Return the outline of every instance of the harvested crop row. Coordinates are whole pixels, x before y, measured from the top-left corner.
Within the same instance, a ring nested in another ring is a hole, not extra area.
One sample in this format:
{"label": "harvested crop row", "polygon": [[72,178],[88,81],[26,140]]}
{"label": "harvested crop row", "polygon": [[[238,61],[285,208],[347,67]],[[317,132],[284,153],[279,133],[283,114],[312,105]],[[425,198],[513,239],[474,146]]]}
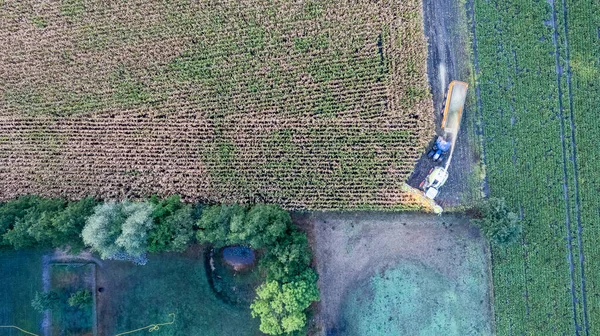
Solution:
{"label": "harvested crop row", "polygon": [[137,0],[124,3],[71,0],[48,3],[36,1],[4,1],[0,7],[0,44],[6,52],[0,55],[0,78],[2,82],[0,100],[0,198],[5,199],[28,193],[75,198],[91,195],[102,197],[142,197],[152,194],[181,194],[185,199],[230,202],[268,201],[283,204],[289,208],[324,209],[357,208],[416,208],[419,204],[400,188],[433,131],[433,114],[425,70],[426,58],[420,0],[402,1],[224,1],[201,3]]}

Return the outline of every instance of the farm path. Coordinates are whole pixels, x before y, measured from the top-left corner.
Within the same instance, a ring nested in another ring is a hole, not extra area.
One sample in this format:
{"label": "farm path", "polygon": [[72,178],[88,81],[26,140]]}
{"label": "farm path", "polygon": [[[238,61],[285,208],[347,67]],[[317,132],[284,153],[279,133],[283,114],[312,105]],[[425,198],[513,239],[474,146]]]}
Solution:
{"label": "farm path", "polygon": [[[443,105],[449,82],[453,80],[467,81],[470,76],[468,64],[470,60],[466,14],[466,9],[453,1],[435,0],[423,0],[423,12],[425,33],[428,41],[428,73],[430,88],[433,100],[436,125],[438,132],[441,122]],[[476,113],[476,107],[467,105],[464,111],[463,119],[449,171],[449,178],[436,199],[441,206],[459,206],[465,199],[465,193],[469,192],[470,178],[477,159],[472,149],[470,134],[475,134],[476,124],[468,122],[479,117],[471,118],[466,114]],[[426,154],[436,140],[432,138],[430,143],[418,161],[412,174],[406,182],[417,189],[427,175],[430,169],[437,165],[428,158]],[[471,89],[475,88],[472,84]]]}
{"label": "farm path", "polygon": [[[342,305],[348,291],[357,284],[374,275],[374,273],[403,261],[417,262],[438,272],[449,279],[461,279],[460,268],[471,261],[467,246],[471,244],[477,244],[477,256],[483,256],[488,252],[485,242],[481,237],[478,229],[470,225],[466,217],[455,215],[435,216],[417,213],[384,213],[362,212],[336,213],[328,212],[293,214],[294,221],[309,234],[309,238],[314,249],[314,257],[319,276],[319,285],[321,289],[321,300],[319,304],[317,318],[325,335],[343,334]],[[492,320],[489,289],[485,283],[486,293],[481,294],[481,307],[475,308],[483,310],[488,321]],[[487,274],[488,265],[480,272]]]}

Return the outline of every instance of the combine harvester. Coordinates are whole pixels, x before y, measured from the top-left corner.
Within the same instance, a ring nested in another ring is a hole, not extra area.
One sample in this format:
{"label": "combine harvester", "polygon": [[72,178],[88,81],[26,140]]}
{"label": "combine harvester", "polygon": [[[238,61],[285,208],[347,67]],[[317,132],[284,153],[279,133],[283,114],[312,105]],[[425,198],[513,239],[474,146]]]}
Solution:
{"label": "combine harvester", "polygon": [[451,161],[459,131],[468,87],[467,83],[459,81],[452,81],[449,85],[443,116],[441,127],[443,135],[439,136],[433,149],[428,155],[436,161],[442,161],[444,155],[449,149],[449,154],[444,166],[438,166],[431,169],[428,176],[420,185],[424,192],[426,197],[433,199],[437,196],[440,187],[446,182],[448,175],[447,171]]}

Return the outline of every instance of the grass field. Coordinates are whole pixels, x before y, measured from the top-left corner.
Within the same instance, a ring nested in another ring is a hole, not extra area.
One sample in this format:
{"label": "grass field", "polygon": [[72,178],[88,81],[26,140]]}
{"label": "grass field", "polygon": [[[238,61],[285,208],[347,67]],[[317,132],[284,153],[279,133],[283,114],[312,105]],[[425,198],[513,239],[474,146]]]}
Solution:
{"label": "grass field", "polygon": [[[42,277],[42,253],[35,251],[5,251],[0,253],[0,325],[16,325],[31,332],[41,334],[41,326],[42,314],[38,313],[31,305],[31,301],[35,298],[35,292],[43,292]],[[0,335],[7,336],[21,336],[23,334],[15,329],[7,329],[1,328]]]}
{"label": "grass field", "polygon": [[491,196],[504,196],[523,219],[524,231],[522,243],[506,249],[498,248],[493,249],[493,262],[496,326],[499,335],[599,335],[600,331],[600,252],[597,241],[600,231],[600,199],[598,192],[600,185],[597,143],[600,132],[600,30],[600,3],[596,1],[575,1],[474,0],[477,68],[487,173]]}
{"label": "grass field", "polygon": [[[106,260],[96,264],[97,288],[103,288],[101,293],[92,288],[96,296],[98,335],[114,335],[154,324],[173,321],[170,313],[175,313],[175,322],[152,332],[153,336],[167,335],[172,336],[204,335],[225,336],[231,335],[250,336],[260,335],[258,328],[259,321],[252,318],[247,304],[228,304],[217,297],[210,287],[205,268],[204,253],[196,247],[183,254],[165,253],[151,255],[147,265],[138,266],[128,262]],[[31,251],[12,251],[0,253],[0,325],[13,325],[43,336],[42,324],[43,316],[32,308],[31,302],[37,292],[43,292],[42,276],[43,272],[42,263],[43,252]],[[91,260],[79,260],[75,263],[66,264],[54,259],[49,276],[50,289],[67,291],[61,294],[61,305],[72,291],[90,285]],[[78,311],[65,305],[50,315],[50,335],[74,335],[91,334],[89,311]],[[19,336],[24,335],[17,330],[0,328],[0,336]],[[49,259],[51,251],[44,251]]]}
{"label": "grass field", "polygon": [[259,320],[252,318],[247,304],[228,304],[217,297],[210,287],[205,269],[204,254],[196,248],[183,254],[165,253],[151,255],[147,265],[138,266],[128,262],[106,261],[99,268],[98,286],[105,288],[103,292],[98,294],[98,331],[100,335],[113,335],[143,327],[152,324],[171,321],[170,313],[175,313],[175,322],[152,332],[153,336],[167,335],[171,336],[204,335],[226,336],[230,335],[251,336],[261,335],[258,329]]}
{"label": "grass field", "polygon": [[420,1],[356,1],[334,0],[302,1],[221,1],[209,2],[140,0],[124,2],[65,0],[52,2],[11,0],[0,3],[0,44],[4,51],[0,58],[0,198],[7,199],[23,193],[66,196],[137,197],[153,194],[181,194],[187,200],[242,201],[258,200],[282,204],[289,208],[316,208],[323,209],[388,207],[409,208],[417,206],[400,188],[433,132],[433,115],[426,74],[426,53]]}
{"label": "grass field", "polygon": [[379,272],[349,291],[343,305],[344,319],[346,326],[345,335],[360,336],[397,335],[419,335],[426,336],[433,335],[464,336],[491,335],[490,325],[486,315],[476,308],[482,306],[480,301],[483,293],[487,291],[486,277],[482,277],[483,256],[471,255],[469,264],[462,265],[470,268],[460,269],[460,279],[452,279],[425,265],[409,261],[404,261],[393,267]]}

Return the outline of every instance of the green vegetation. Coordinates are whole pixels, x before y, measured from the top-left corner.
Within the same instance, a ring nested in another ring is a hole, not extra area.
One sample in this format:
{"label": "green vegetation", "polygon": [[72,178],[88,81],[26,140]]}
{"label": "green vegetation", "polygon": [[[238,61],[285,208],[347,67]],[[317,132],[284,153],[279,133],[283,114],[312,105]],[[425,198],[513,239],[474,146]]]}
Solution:
{"label": "green vegetation", "polygon": [[154,223],[148,235],[148,252],[171,251],[182,252],[189,245],[193,238],[194,231],[193,206],[181,202],[180,196],[174,195],[162,201],[155,196],[151,197],[149,201],[154,207],[152,214]]}
{"label": "green vegetation", "polygon": [[[317,277],[309,266],[311,258],[306,235],[298,231],[292,223],[289,213],[276,205],[258,204],[251,206],[229,205],[197,206],[198,211],[175,196],[162,200],[155,196],[146,201],[108,201],[101,204],[90,198],[75,202],[31,196],[27,196],[0,204],[0,222],[6,244],[18,249],[30,247],[70,247],[69,238],[73,239],[73,251],[80,251],[83,242],[104,259],[128,259],[140,264],[147,263],[146,252],[171,251],[183,251],[192,243],[195,235],[198,242],[212,245],[217,248],[228,245],[246,245],[266,256],[259,262],[261,274],[265,275],[270,289],[277,288],[284,294],[265,294],[253,303],[253,316],[261,318],[261,331],[271,334],[301,330],[306,322],[306,310],[312,301],[318,300]],[[86,291],[71,285],[67,286],[59,281],[59,287],[66,287],[69,296],[63,298],[64,291],[59,292],[61,302],[68,302],[71,309],[61,308],[66,314],[75,313],[75,308],[87,309],[90,297]],[[264,309],[271,299],[282,300],[281,295],[292,295],[289,293],[305,293],[292,307],[290,302],[285,304],[286,310],[269,312]],[[46,310],[53,300],[45,294],[34,299],[36,309]],[[76,229],[80,229],[81,237],[76,234]],[[63,234],[67,235],[61,239],[55,238]],[[275,322],[280,328],[272,327]]]}
{"label": "green vegetation", "polygon": [[479,204],[473,209],[469,211],[474,218],[471,223],[479,226],[486,237],[494,243],[501,245],[508,245],[518,240],[522,231],[518,216],[509,210],[504,199],[491,198]]}
{"label": "green vegetation", "polygon": [[260,329],[263,332],[270,335],[276,335],[295,332],[303,329],[306,324],[306,316],[305,311],[313,301],[319,300],[319,292],[316,284],[317,276],[312,270],[306,269],[305,271],[283,285],[276,281],[270,281],[260,286],[257,290],[257,298],[251,306],[253,318],[259,316],[261,320]]}
{"label": "green vegetation", "polygon": [[481,106],[487,174],[491,196],[504,197],[510,209],[522,217],[523,232],[521,242],[507,247],[493,246],[493,267],[496,325],[498,335],[538,334],[543,335],[600,335],[600,252],[597,241],[600,226],[599,165],[597,158],[600,123],[597,117],[600,104],[600,40],[598,34],[600,23],[600,3],[596,1],[577,1],[474,0],[476,47],[479,65],[478,84],[481,91]]}
{"label": "green vegetation", "polygon": [[251,306],[253,316],[261,318],[260,330],[267,334],[274,335],[302,330],[306,323],[306,309],[314,301],[319,300],[316,274],[309,267],[311,259],[306,235],[300,232],[293,226],[289,213],[274,205],[256,204],[249,209],[236,205],[215,205],[204,210],[198,223],[199,227],[197,237],[199,242],[214,242],[215,246],[234,245],[240,244],[265,250],[265,258],[260,261],[261,268],[267,275],[267,282],[257,289],[257,297]]}
{"label": "green vegetation", "polygon": [[48,199],[35,196],[25,196],[18,199],[9,201],[0,205],[0,246],[11,246],[16,249],[32,247],[56,247],[63,248],[70,247],[72,252],[76,253],[85,247],[80,237],[86,219],[92,212],[97,202],[91,198],[86,198],[76,202],[66,202],[60,199]]}
{"label": "green vegetation", "polygon": [[68,302],[69,306],[73,307],[77,307],[81,309],[87,308],[88,307],[92,305],[93,301],[92,295],[90,291],[88,290],[84,290],[82,289],[70,295]]}
{"label": "green vegetation", "polygon": [[102,258],[108,258],[121,253],[125,253],[133,257],[138,257],[147,252],[147,246],[148,232],[153,225],[152,216],[153,209],[151,204],[147,202],[135,202],[127,201],[117,202],[111,201],[96,206],[94,213],[87,219],[86,224],[82,232],[83,241],[95,251],[99,253]]}
{"label": "green vegetation", "polygon": [[59,298],[59,294],[53,290],[48,292],[36,292],[34,298],[31,302],[31,305],[37,312],[42,313],[47,310],[51,310],[57,305]]}

